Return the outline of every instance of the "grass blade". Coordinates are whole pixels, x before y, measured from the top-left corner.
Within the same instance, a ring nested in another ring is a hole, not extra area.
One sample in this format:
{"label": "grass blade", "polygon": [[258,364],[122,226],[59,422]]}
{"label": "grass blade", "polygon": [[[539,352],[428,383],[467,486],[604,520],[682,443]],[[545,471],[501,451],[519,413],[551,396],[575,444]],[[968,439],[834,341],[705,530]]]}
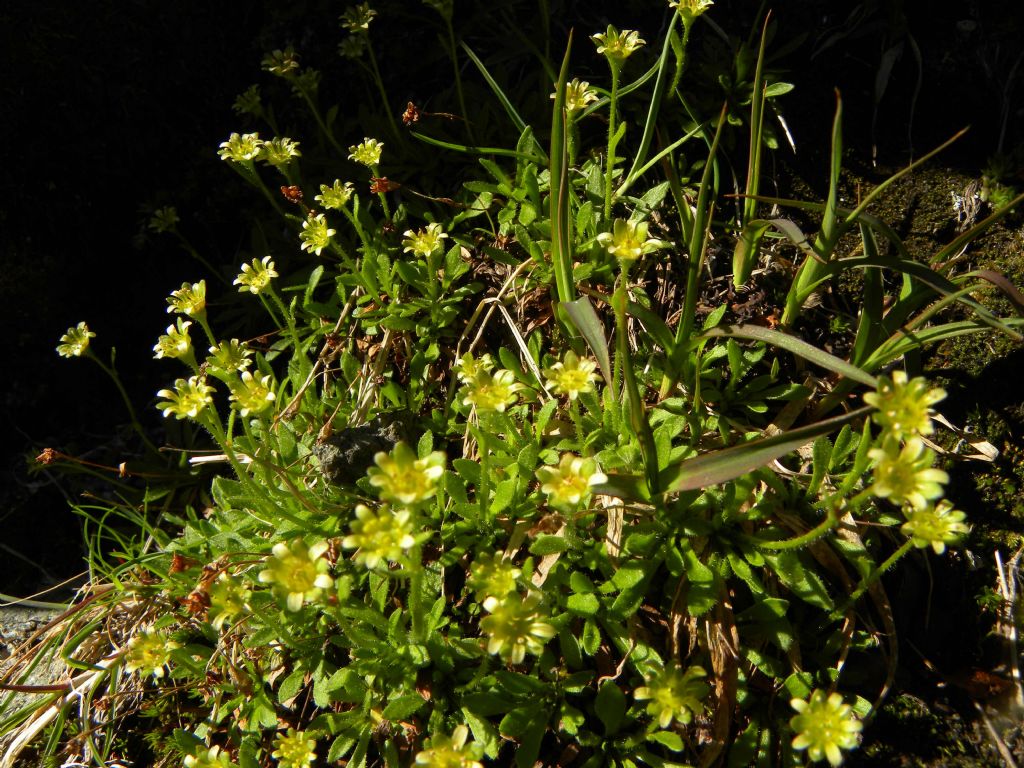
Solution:
{"label": "grass blade", "polygon": [[689,459],[668,468],[661,473],[661,487],[665,493],[697,489],[726,482],[763,466],[805,445],[823,435],[827,435],[848,423],[867,416],[873,409],[868,406],[817,423],[785,432],[775,436],[756,440]]}

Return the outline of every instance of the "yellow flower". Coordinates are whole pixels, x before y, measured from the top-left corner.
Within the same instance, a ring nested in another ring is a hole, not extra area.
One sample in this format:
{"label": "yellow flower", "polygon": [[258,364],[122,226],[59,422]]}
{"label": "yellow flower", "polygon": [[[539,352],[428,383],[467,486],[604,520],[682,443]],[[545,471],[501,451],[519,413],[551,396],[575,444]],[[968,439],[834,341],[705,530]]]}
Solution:
{"label": "yellow flower", "polygon": [[300,236],[302,242],[300,248],[320,256],[324,249],[329,246],[331,237],[337,232],[333,229],[329,228],[324,214],[318,214],[303,221]]}
{"label": "yellow flower", "polygon": [[894,371],[891,379],[885,376],[878,377],[878,385],[875,392],[866,393],[863,398],[865,403],[877,409],[872,418],[884,431],[887,435],[897,439],[901,439],[918,435],[928,435],[933,433],[931,418],[932,410],[930,406],[944,399],[947,393],[940,388],[929,388],[927,380],[921,376],[908,381],[907,374],[903,371]]}
{"label": "yellow flower", "polygon": [[342,546],[347,549],[358,549],[353,560],[369,569],[375,569],[383,560],[392,563],[399,562],[407,551],[416,544],[413,521],[410,510],[393,510],[390,506],[385,504],[376,512],[364,505],[360,504],[355,507],[356,520],[352,522],[350,527],[351,533],[342,540]]}
{"label": "yellow flower", "polygon": [[462,404],[475,406],[479,412],[494,411],[502,413],[517,401],[519,391],[525,389],[525,385],[515,381],[514,375],[511,371],[503,369],[491,374],[481,368],[476,374],[472,382],[468,384],[466,393]]}
{"label": "yellow flower", "polygon": [[234,401],[234,407],[239,411],[241,416],[261,413],[273,403],[276,397],[271,385],[271,375],[266,375],[258,379],[248,371],[242,371],[239,381],[231,387],[230,400]]}
{"label": "yellow flower", "polygon": [[914,546],[920,548],[931,546],[936,554],[941,554],[945,551],[946,545],[955,543],[971,529],[963,522],[966,517],[965,513],[954,509],[952,503],[943,500],[933,507],[929,506],[922,509],[911,509],[908,513],[908,521],[902,526],[901,531],[912,539]]}
{"label": "yellow flower", "polygon": [[522,573],[520,569],[514,566],[512,562],[503,559],[500,553],[490,555],[482,554],[476,557],[470,569],[468,584],[475,594],[477,600],[482,602],[491,597],[502,599],[517,590],[517,582]]}
{"label": "yellow flower", "polygon": [[570,400],[575,400],[580,394],[593,392],[595,388],[595,382],[601,378],[595,373],[597,365],[595,361],[588,359],[579,359],[573,351],[568,351],[562,360],[553,364],[551,368],[544,370],[547,385],[558,394],[568,395]]}
{"label": "yellow flower", "polygon": [[261,148],[259,158],[272,166],[280,168],[288,164],[293,158],[302,156],[298,146],[298,142],[286,137],[279,137],[264,143]]}
{"label": "yellow flower", "polygon": [[548,503],[555,508],[569,511],[574,510],[589,493],[590,486],[606,482],[608,477],[599,471],[595,461],[589,457],[585,459],[570,453],[563,454],[557,467],[541,466],[536,472],[537,479],[542,483],[541,489],[548,497]]}
{"label": "yellow flower", "polygon": [[242,264],[240,273],[233,282],[234,285],[240,285],[239,292],[249,291],[254,294],[258,294],[268,286],[273,278],[279,276],[274,269],[275,265],[270,256],[266,255],[261,260],[253,259],[251,264]]}
{"label": "yellow flower", "polygon": [[377,466],[368,469],[369,483],[379,489],[379,496],[383,500],[406,505],[413,505],[434,497],[437,489],[437,482],[444,473],[446,457],[442,451],[435,451],[422,459],[418,459],[412,449],[403,442],[399,442],[391,454],[380,452],[375,455],[374,460]]}
{"label": "yellow flower", "polygon": [[341,25],[351,32],[364,32],[368,31],[371,21],[377,16],[377,12],[371,8],[367,2],[346,9],[341,19]]}
{"label": "yellow flower", "polygon": [[440,223],[431,223],[426,228],[416,231],[410,230],[404,231],[403,252],[411,252],[418,257],[426,258],[443,247],[443,240],[449,236],[443,232]]}
{"label": "yellow flower", "polygon": [[642,256],[663,246],[662,241],[647,237],[648,229],[648,222],[642,221],[615,219],[613,226],[613,232],[605,232],[598,235],[597,240],[612,255],[622,261],[634,261]]}
{"label": "yellow flower", "polygon": [[90,338],[94,338],[96,334],[90,331],[85,321],[78,323],[76,327],[69,328],[67,332],[60,338],[60,344],[55,348],[60,356],[68,358],[73,357],[79,357],[86,352],[90,342]]}
{"label": "yellow flower", "polygon": [[650,701],[646,706],[646,712],[656,719],[660,728],[668,728],[674,720],[687,725],[694,715],[703,712],[702,699],[708,694],[709,688],[702,680],[706,675],[705,670],[698,666],[689,667],[684,674],[675,664],[654,674],[645,686],[639,687],[634,691],[634,696],[637,701]]}
{"label": "yellow flower", "polygon": [[307,768],[316,758],[316,739],[307,737],[306,731],[297,731],[293,728],[289,728],[286,734],[278,734],[275,738],[275,749],[270,756],[276,759],[280,768]]}
{"label": "yellow flower", "polygon": [[206,384],[199,376],[192,376],[188,380],[180,379],[175,380],[175,390],[164,389],[157,392],[158,397],[166,398],[165,402],[157,402],[157,408],[162,410],[165,418],[173,413],[178,420],[188,417],[195,419],[207,407],[213,403],[212,394],[215,390]]}
{"label": "yellow flower", "polygon": [[354,185],[350,182],[343,183],[336,179],[332,186],[320,185],[321,194],[313,198],[326,208],[340,210],[348,203],[354,192]]}
{"label": "yellow flower", "polygon": [[906,504],[915,509],[923,509],[928,506],[928,502],[942,497],[944,491],[942,486],[950,480],[946,472],[933,468],[934,453],[926,448],[921,438],[915,436],[907,440],[901,451],[895,439],[884,439],[881,448],[872,448],[867,455],[876,462],[873,472],[873,483],[869,489],[875,496],[886,498],[897,504]]}
{"label": "yellow flower", "polygon": [[271,583],[276,594],[285,598],[287,609],[291,611],[298,611],[306,601],[314,601],[320,598],[322,590],[332,588],[334,581],[327,573],[329,564],[322,556],[328,547],[327,541],[320,541],[308,548],[301,539],[294,539],[290,545],[283,542],[276,544],[272,550],[272,556],[268,559],[266,569],[259,573],[259,581],[263,583]]}
{"label": "yellow flower", "polygon": [[480,620],[480,629],[488,634],[487,649],[488,653],[500,655],[504,661],[514,664],[521,664],[527,652],[536,655],[542,654],[544,645],[558,632],[553,626],[542,618],[538,610],[541,596],[537,593],[531,593],[523,599],[516,594],[501,597],[491,596],[484,601],[483,608],[491,614]]}
{"label": "yellow flower", "polygon": [[425,749],[416,754],[415,765],[427,768],[483,768],[479,758],[483,755],[480,745],[472,744],[467,745],[469,730],[466,725],[459,725],[454,730],[451,737],[436,735],[426,741]]}
{"label": "yellow flower", "polygon": [[793,699],[790,704],[797,713],[790,721],[790,726],[796,735],[791,745],[797,750],[806,749],[811,760],[816,762],[826,758],[832,766],[839,766],[843,761],[842,750],[849,750],[858,747],[860,732],[863,726],[850,705],[845,704],[839,693],[828,694],[823,690],[815,690],[808,700]]}
{"label": "yellow flower", "polygon": [[143,676],[151,675],[161,679],[165,674],[166,668],[170,661],[170,655],[172,651],[180,647],[180,644],[166,637],[154,629],[148,629],[134,636],[128,643],[125,667],[128,672],[138,671]]}
{"label": "yellow flower", "polygon": [[265,55],[261,63],[261,67],[263,70],[282,77],[287,75],[299,69],[299,64],[296,52],[290,47],[283,50],[279,49],[275,50],[271,53]]}
{"label": "yellow flower", "polygon": [[673,8],[677,8],[680,15],[686,23],[691,23],[697,17],[701,15],[705,12],[714,4],[712,0],[669,0],[669,7]]}
{"label": "yellow flower", "polygon": [[201,750],[197,753],[193,755],[189,755],[184,758],[184,764],[185,768],[230,768],[231,765],[228,753],[222,751],[218,745],[205,750]]}
{"label": "yellow flower", "polygon": [[639,48],[645,44],[644,40],[640,39],[637,31],[627,30],[619,31],[609,24],[606,32],[593,35],[592,38],[597,46],[597,53],[603,54],[611,61],[619,62],[623,61]]}
{"label": "yellow flower", "polygon": [[364,142],[349,147],[350,151],[349,159],[353,160],[368,167],[373,168],[379,164],[381,158],[383,143],[373,138],[364,138]]}
{"label": "yellow flower", "polygon": [[204,279],[195,284],[183,283],[180,289],[173,291],[167,301],[169,305],[167,309],[167,313],[176,312],[192,317],[199,316],[205,312],[206,302],[206,285]]}
{"label": "yellow flower", "polygon": [[[565,108],[570,114],[583,109],[589,104],[597,100],[597,93],[589,87],[589,82],[580,80],[576,78],[566,84]],[[553,93],[550,98],[557,99],[557,93]]]}
{"label": "yellow flower", "polygon": [[240,343],[238,339],[232,339],[226,342],[220,342],[217,346],[208,348],[210,355],[206,361],[215,375],[221,375],[245,370],[253,362],[247,358],[253,354],[246,344]]}
{"label": "yellow flower", "polygon": [[237,133],[232,133],[227,141],[221,143],[218,154],[221,159],[239,163],[250,162],[257,157],[264,143],[259,137],[258,133],[253,133],[241,135]]}
{"label": "yellow flower", "polygon": [[168,327],[165,335],[159,336],[157,344],[153,347],[156,359],[167,358],[183,358],[188,359],[192,353],[191,341],[188,329],[192,323],[178,318],[176,324]]}
{"label": "yellow flower", "polygon": [[489,374],[494,369],[496,364],[491,355],[486,353],[478,359],[473,357],[471,353],[467,352],[453,364],[453,368],[456,372],[458,380],[462,383],[467,384],[475,379],[479,371],[483,370]]}
{"label": "yellow flower", "polygon": [[251,591],[242,580],[222,572],[210,587],[208,592],[210,603],[208,618],[212,626],[219,631],[227,623],[232,621],[237,617],[247,612]]}

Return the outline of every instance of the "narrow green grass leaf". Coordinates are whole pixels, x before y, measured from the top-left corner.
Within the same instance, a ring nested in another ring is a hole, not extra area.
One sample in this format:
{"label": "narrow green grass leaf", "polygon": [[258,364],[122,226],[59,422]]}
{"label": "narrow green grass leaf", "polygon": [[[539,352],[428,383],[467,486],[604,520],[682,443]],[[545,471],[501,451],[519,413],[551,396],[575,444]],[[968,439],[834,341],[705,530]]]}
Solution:
{"label": "narrow green grass leaf", "polygon": [[584,296],[573,301],[565,302],[560,305],[565,311],[584,338],[594,353],[606,382],[610,383],[613,379],[610,355],[603,325],[592,305],[588,297]]}
{"label": "narrow green grass leaf", "polygon": [[701,337],[745,338],[764,342],[788,351],[815,364],[873,388],[877,386],[877,379],[862,369],[822,350],[798,338],[781,331],[750,325],[728,325],[717,327],[703,333]]}
{"label": "narrow green grass leaf", "polygon": [[[476,66],[496,96],[520,134],[527,130],[527,125],[505,93],[491,75],[483,63],[465,42],[460,42],[461,46]],[[540,157],[544,158],[544,152],[539,142],[533,140]]]}
{"label": "narrow green grass leaf", "polygon": [[866,416],[873,409],[861,408],[842,415],[766,438],[759,439],[736,446],[719,450],[683,461],[661,473],[660,487],[666,492],[676,492],[694,489],[699,489],[729,481],[760,467],[805,445],[820,436],[829,434],[845,424]]}

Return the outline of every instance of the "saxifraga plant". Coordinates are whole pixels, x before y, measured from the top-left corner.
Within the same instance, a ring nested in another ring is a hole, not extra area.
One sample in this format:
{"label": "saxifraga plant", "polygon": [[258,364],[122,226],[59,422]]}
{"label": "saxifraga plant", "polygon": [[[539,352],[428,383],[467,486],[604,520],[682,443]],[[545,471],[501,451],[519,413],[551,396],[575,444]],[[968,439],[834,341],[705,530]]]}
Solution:
{"label": "saxifraga plant", "polygon": [[[483,171],[446,199],[418,194],[389,155],[392,135],[340,143],[336,107],[320,113],[318,72],[301,66],[292,48],[268,54],[263,69],[286,81],[312,114],[315,134],[307,141],[236,132],[220,145],[220,157],[276,209],[292,243],[248,255],[232,283],[263,313],[259,338],[241,342],[207,309],[205,281],[184,284],[167,299],[175,320],[153,349],[185,368],[155,403],[165,417],[193,428],[184,461],[120,505],[80,507],[95,532],[90,587],[2,673],[6,768],[29,753],[99,766],[127,756],[123,728],[138,729],[154,764],[190,766],[464,766],[498,765],[669,766],[842,761],[894,682],[897,630],[880,576],[916,549],[943,552],[968,532],[965,516],[943,497],[947,480],[928,441],[942,391],[897,365],[906,353],[944,338],[995,329],[1019,339],[1020,318],[997,318],[975,298],[987,283],[1019,295],[991,272],[957,273],[958,254],[1005,211],[997,211],[924,264],[911,259],[894,231],[868,212],[882,185],[852,211],[838,206],[840,111],[835,117],[832,186],[825,204],[758,197],[764,102],[785,91],[763,82],[764,38],[751,90],[749,175],[737,221],[720,221],[719,150],[728,111],[695,121],[680,102],[687,41],[711,0],[671,2],[661,47],[647,46],[636,31],[611,28],[592,36],[610,71],[607,89],[572,77],[572,40],[555,78],[550,139],[545,147],[482,59],[462,47],[520,136],[513,149],[432,138],[410,104],[395,157],[441,149]],[[724,304],[701,316],[702,262],[710,239],[734,237],[736,285],[749,281],[775,232],[806,257],[792,275],[780,329],[728,322]],[[820,350],[791,332],[811,295],[846,269],[864,270],[864,302],[848,360]],[[345,12],[344,56],[365,57],[374,90],[388,98],[368,33],[377,14],[364,3]],[[849,686],[841,673],[853,650],[878,652],[888,661],[885,679]],[[790,220],[757,218],[761,201],[788,204],[823,216],[813,241]],[[82,322],[63,337],[57,351],[68,357],[92,357],[92,332]],[[682,315],[669,323],[653,296],[662,282],[682,287]],[[45,657],[60,657],[70,677],[41,687],[26,681]],[[239,107],[276,131],[273,112],[250,90]],[[459,71],[451,6],[430,2],[445,21],[446,51]],[[485,138],[472,119],[460,79],[457,94],[468,137]],[[583,139],[600,116],[608,129],[592,154]],[[839,257],[836,244],[856,232],[860,253]],[[939,312],[958,302],[971,318],[942,322]],[[178,217],[165,209],[152,226],[176,233]],[[881,271],[900,276],[899,292],[890,296]],[[381,126],[398,131],[387,101]]]}

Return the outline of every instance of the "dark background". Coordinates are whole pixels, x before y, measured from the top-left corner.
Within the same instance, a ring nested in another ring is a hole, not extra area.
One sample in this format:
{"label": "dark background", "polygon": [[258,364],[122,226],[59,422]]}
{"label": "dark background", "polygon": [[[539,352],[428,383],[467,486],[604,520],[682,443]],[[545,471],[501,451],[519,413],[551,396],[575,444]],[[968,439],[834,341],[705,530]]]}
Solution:
{"label": "dark background", "polygon": [[[144,224],[157,206],[177,205],[183,229],[210,262],[238,265],[250,210],[262,202],[216,157],[217,144],[244,126],[230,105],[248,85],[272,79],[258,69],[263,53],[291,42],[331,53],[343,34],[334,21],[346,5],[323,2],[169,3],[152,0],[94,0],[83,2],[8,0],[0,6],[0,342],[5,355],[0,396],[0,592],[14,593],[78,572],[82,566],[78,524],[59,485],[48,474],[27,475],[27,461],[46,445],[82,457],[118,443],[117,428],[126,421],[119,397],[99,369],[85,360],[63,360],[53,352],[59,336],[82,319],[99,335],[92,343],[102,356],[116,346],[118,367],[143,419],[158,438],[161,420],[152,406],[154,393],[175,376],[150,350],[169,320],[164,299],[176,287],[208,275],[168,238],[147,233]],[[941,160],[977,177],[1002,138],[1004,150],[1021,143],[1022,67],[1017,67],[1022,28],[1020,2],[990,0],[954,3],[779,1],[775,10],[780,27],[772,65],[798,86],[781,103],[797,142],[798,156],[783,148],[776,154],[820,191],[836,87],[845,96],[847,145],[863,167],[871,154],[875,80],[887,85],[878,106],[875,134],[881,164],[897,167],[971,123],[973,132]],[[561,40],[570,21],[587,35],[612,21],[620,27],[636,26],[651,40],[664,18],[663,3],[552,3],[553,40]],[[432,40],[407,29],[396,41],[401,54],[384,62],[385,76],[403,84],[394,100],[439,76],[415,69],[415,46]],[[759,3],[719,1],[709,15],[716,23],[742,38],[748,35]],[[903,40],[905,48],[888,75],[878,78],[884,51]],[[911,39],[921,53],[922,76],[914,121],[909,110],[918,77]],[[578,45],[576,58],[602,77],[599,59]],[[339,97],[359,100],[364,90],[348,93],[345,81],[328,84]],[[456,23],[472,17],[468,3],[457,2]],[[694,32],[694,51],[711,32],[703,23]],[[379,52],[388,50],[389,40],[374,38]]]}

